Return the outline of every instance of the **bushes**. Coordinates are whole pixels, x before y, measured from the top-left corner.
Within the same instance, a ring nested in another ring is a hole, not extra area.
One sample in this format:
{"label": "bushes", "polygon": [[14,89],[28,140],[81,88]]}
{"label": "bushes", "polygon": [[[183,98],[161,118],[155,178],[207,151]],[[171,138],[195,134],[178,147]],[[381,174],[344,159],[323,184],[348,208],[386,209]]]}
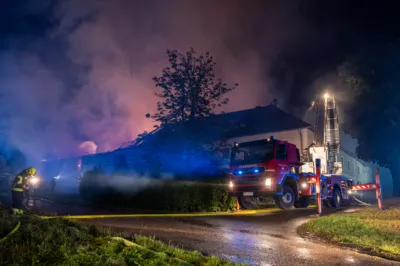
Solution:
{"label": "bushes", "polygon": [[86,200],[94,204],[99,204],[103,206],[112,206],[131,207],[137,209],[143,209],[165,211],[192,212],[210,211],[214,212],[221,211],[233,210],[235,206],[235,200],[229,196],[227,187],[223,184],[176,181],[172,180],[166,181],[152,179],[128,177],[129,176],[108,176],[103,174],[98,170],[94,170],[86,173],[83,178],[80,185],[80,192],[82,197]]}
{"label": "bushes", "polygon": [[182,182],[170,182],[170,183],[155,187],[151,187],[138,193],[132,197],[131,203],[136,207],[146,209],[162,210],[188,212],[211,211],[225,211],[234,209],[235,205],[235,200],[228,195],[228,191],[223,185]]}

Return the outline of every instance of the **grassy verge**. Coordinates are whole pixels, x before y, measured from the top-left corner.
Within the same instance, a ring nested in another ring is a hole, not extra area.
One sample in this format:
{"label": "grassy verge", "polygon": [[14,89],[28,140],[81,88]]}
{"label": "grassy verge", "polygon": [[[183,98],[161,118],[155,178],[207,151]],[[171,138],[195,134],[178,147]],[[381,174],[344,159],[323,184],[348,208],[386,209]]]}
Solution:
{"label": "grassy verge", "polygon": [[400,209],[398,206],[382,211],[375,208],[366,208],[354,213],[344,213],[327,216],[314,219],[303,225],[299,229],[299,233],[304,236],[312,237],[316,237],[333,243],[342,245],[359,249],[362,252],[391,259],[400,260]]}
{"label": "grassy verge", "polygon": [[[44,220],[38,217],[26,215],[18,218],[9,215],[4,208],[0,207],[0,238],[4,237],[20,220],[21,226],[17,232],[5,240],[0,242],[0,265],[117,265],[239,265],[213,257],[204,256],[196,251],[187,251],[163,243],[154,239],[126,233],[116,233],[106,228],[97,227],[85,223],[59,219],[51,220]],[[114,239],[115,235],[130,240]]]}

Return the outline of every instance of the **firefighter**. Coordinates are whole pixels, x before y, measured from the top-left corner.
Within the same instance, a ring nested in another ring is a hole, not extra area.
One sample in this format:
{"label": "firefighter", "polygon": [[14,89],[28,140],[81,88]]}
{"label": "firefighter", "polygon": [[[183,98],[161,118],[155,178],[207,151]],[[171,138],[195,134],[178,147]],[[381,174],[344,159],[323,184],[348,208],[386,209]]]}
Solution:
{"label": "firefighter", "polygon": [[36,169],[34,168],[28,168],[19,173],[18,173],[14,179],[12,187],[12,209],[14,214],[23,214],[22,206],[24,199],[25,193],[29,192],[29,182],[32,177],[36,174]]}

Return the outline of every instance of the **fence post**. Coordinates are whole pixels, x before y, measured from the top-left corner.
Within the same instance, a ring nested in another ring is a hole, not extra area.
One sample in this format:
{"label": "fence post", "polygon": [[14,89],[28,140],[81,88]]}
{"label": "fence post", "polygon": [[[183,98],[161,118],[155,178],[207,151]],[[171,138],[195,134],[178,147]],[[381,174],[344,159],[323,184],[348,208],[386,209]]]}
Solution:
{"label": "fence post", "polygon": [[379,168],[375,168],[375,172],[376,186],[376,194],[378,202],[378,206],[381,211],[382,209],[382,201],[381,190],[380,179],[379,172]]}
{"label": "fence post", "polygon": [[321,169],[321,161],[320,159],[316,159],[316,186],[317,200],[318,210],[318,214],[320,214],[322,213],[321,194],[320,182],[321,178],[320,176],[321,174],[320,167]]}

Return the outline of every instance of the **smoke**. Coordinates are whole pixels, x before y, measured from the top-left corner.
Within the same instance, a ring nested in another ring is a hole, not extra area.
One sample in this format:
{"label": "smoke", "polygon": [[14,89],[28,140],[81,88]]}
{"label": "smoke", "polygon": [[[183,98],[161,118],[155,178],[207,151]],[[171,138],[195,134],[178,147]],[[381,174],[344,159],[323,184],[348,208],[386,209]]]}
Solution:
{"label": "smoke", "polygon": [[124,142],[134,139],[138,133],[151,130],[154,122],[144,117],[146,113],[154,113],[156,100],[154,94],[156,90],[151,78],[161,73],[161,69],[167,65],[165,53],[167,47],[185,52],[190,46],[199,52],[210,52],[216,58],[218,75],[229,84],[239,83],[238,89],[230,94],[231,102],[223,111],[230,111],[268,104],[275,96],[286,97],[274,78],[269,75],[270,69],[281,54],[296,47],[300,40],[313,33],[304,15],[299,11],[298,4],[282,1],[254,1],[250,4],[243,1],[224,0],[220,1],[182,1],[78,0],[65,0],[50,6],[50,2],[39,7],[27,9],[28,15],[47,16],[49,24],[33,37],[14,35],[8,39],[8,44],[0,53],[0,114],[8,118],[3,121],[6,140],[36,160],[45,157],[63,157],[115,149]]}
{"label": "smoke", "polygon": [[92,154],[96,153],[97,149],[97,145],[92,141],[85,141],[79,145],[80,150],[84,153],[88,154]]}
{"label": "smoke", "polygon": [[150,187],[156,187],[163,186],[167,181],[172,179],[172,176],[166,175],[161,175],[160,179],[156,179],[144,176],[132,176],[126,177],[128,176],[111,175],[108,179],[104,179],[104,184],[99,184],[106,188],[111,188],[121,193],[125,193],[131,195],[133,195]]}

